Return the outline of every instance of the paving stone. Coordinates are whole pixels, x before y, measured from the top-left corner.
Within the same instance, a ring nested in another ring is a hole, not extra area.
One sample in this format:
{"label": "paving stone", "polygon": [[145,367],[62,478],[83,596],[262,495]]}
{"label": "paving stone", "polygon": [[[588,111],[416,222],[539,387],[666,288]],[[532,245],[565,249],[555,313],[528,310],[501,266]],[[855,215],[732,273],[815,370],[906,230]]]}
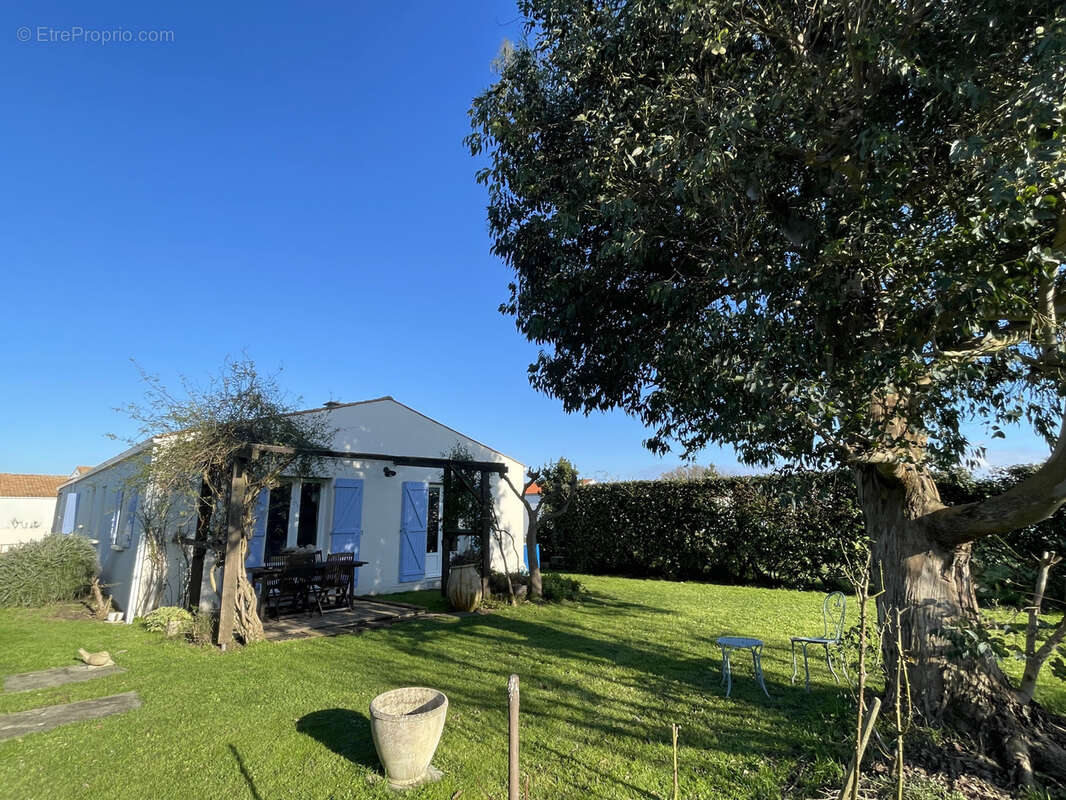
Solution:
{"label": "paving stone", "polygon": [[132,710],[141,706],[141,700],[136,692],[129,692],[101,698],[0,715],[0,741],[52,729],[68,723],[96,719]]}
{"label": "paving stone", "polygon": [[82,664],[56,668],[8,676],[4,680],[4,692],[20,692],[54,687],[89,680],[107,675],[125,672],[125,668],[114,665],[102,667],[94,667]]}

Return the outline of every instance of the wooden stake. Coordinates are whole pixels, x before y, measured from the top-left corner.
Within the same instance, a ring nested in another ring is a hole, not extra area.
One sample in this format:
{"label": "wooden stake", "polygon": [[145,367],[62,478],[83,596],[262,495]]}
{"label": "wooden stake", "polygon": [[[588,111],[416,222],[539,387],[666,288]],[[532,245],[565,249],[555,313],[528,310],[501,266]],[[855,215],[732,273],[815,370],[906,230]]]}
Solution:
{"label": "wooden stake", "polygon": [[673,758],[673,800],[679,800],[678,756],[678,734],[679,726],[676,724],[672,724]]}
{"label": "wooden stake", "polygon": [[508,788],[508,800],[519,800],[520,783],[519,774],[519,677],[515,674],[511,674],[508,683],[509,723],[509,765]]}
{"label": "wooden stake", "polygon": [[858,750],[852,757],[846,776],[845,784],[838,796],[838,800],[845,800],[852,795],[853,788],[857,790],[855,783],[859,765],[868,743],[880,710],[881,700],[875,697],[872,701],[871,708],[866,718]]}

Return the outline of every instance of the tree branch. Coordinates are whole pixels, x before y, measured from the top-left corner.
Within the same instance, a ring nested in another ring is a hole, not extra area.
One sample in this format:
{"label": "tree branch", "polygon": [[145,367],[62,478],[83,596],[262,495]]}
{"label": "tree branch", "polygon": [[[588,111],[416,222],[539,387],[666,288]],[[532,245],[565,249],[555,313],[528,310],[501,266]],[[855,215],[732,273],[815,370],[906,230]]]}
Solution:
{"label": "tree branch", "polygon": [[926,515],[924,520],[939,542],[946,546],[955,546],[994,534],[1004,533],[1039,522],[1049,517],[1066,502],[1066,417],[1064,417],[1056,445],[1048,459],[1039,470],[1007,491],[981,501],[941,509]]}

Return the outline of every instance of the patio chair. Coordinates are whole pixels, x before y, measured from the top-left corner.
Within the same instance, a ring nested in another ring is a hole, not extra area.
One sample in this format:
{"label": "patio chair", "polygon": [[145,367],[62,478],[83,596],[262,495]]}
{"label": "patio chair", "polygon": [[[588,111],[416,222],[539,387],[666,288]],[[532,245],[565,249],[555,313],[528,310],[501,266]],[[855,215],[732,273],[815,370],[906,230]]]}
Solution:
{"label": "patio chair", "polygon": [[[839,679],[833,665],[830,650],[830,645],[840,651],[845,615],[846,600],[842,592],[837,591],[829,594],[824,598],[822,607],[823,621],[823,636],[811,637],[791,637],[793,668],[792,684],[795,683],[798,671],[796,656],[796,645],[800,643],[803,654],[806,682],[806,690],[810,692],[810,679],[807,648],[810,644],[824,646],[827,665],[835,680],[839,685]],[[847,679],[847,674],[843,659],[838,651],[841,669]]]}
{"label": "patio chair", "polygon": [[355,558],[353,553],[349,552],[331,553],[326,557],[327,571],[324,577],[327,588],[336,590],[336,601],[338,606],[345,602],[350,606],[353,592],[352,582]]}

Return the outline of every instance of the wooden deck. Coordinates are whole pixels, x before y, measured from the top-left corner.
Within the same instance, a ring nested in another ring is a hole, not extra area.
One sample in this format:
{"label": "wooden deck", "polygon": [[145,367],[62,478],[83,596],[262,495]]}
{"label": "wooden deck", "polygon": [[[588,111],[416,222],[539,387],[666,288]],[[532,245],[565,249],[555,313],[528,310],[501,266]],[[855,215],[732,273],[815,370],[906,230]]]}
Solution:
{"label": "wooden deck", "polygon": [[426,608],[369,597],[355,599],[352,609],[326,609],[322,615],[302,613],[283,615],[277,620],[267,617],[263,622],[266,640],[275,641],[322,636],[331,636],[356,633],[366,629],[379,627],[410,619],[424,616],[428,613]]}

